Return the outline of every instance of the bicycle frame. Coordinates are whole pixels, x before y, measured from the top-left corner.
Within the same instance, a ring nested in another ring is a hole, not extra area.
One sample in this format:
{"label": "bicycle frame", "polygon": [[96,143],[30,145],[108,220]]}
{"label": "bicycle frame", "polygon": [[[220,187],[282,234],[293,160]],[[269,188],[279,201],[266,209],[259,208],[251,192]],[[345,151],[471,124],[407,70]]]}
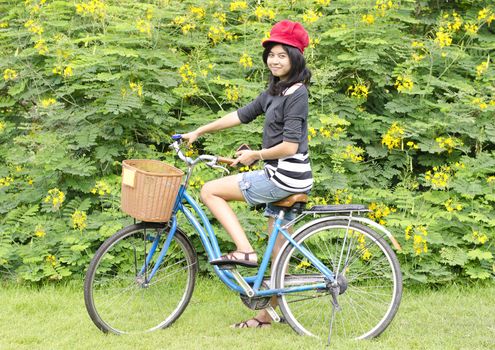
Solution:
{"label": "bicycle frame", "polygon": [[[182,212],[198,233],[209,259],[212,260],[220,257],[221,253],[216,236],[210,222],[205,213],[194,199],[187,192],[185,187],[181,185],[174,207],[170,223],[170,229],[169,234],[162,248],[156,264],[154,268],[147,279],[148,284],[153,277],[167,251],[177,229],[177,213]],[[251,284],[255,296],[271,296],[317,289],[326,287],[326,283],[319,283],[280,289],[275,289],[271,288],[260,291],[278,234],[282,234],[287,241],[287,244],[291,244],[321,272],[329,282],[334,282],[334,274],[309,251],[304,247],[296,243],[289,233],[282,226],[283,216],[282,212],[275,221],[273,230],[268,241],[267,247],[256,275],[243,278],[246,283]],[[229,288],[237,292],[245,294],[244,290],[240,285],[236,283],[232,273],[214,266],[215,273]],[[156,250],[159,239],[155,239],[146,260],[146,265],[150,262],[152,257]],[[192,212],[186,205],[186,204],[192,208]],[[143,266],[141,273],[145,272]]]}

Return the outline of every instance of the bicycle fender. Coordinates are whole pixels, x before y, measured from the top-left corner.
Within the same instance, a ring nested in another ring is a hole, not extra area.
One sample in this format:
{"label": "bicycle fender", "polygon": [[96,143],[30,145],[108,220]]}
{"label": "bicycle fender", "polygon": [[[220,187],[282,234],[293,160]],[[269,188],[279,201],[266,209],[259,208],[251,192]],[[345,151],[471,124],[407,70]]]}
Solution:
{"label": "bicycle fender", "polygon": [[403,251],[400,245],[396,239],[390,231],[383,226],[368,218],[356,216],[348,217],[350,216],[328,216],[326,217],[320,218],[309,222],[296,231],[298,234],[300,230],[303,230],[310,226],[326,221],[333,221],[342,220],[349,221],[349,220],[358,222],[375,229],[383,233],[390,241],[396,250]]}
{"label": "bicycle fender", "polygon": [[[305,224],[299,228],[294,233],[291,237],[296,237],[303,231],[309,227],[322,222],[329,221],[334,221],[343,220],[348,222],[349,220],[358,222],[375,229],[383,233],[390,241],[394,247],[399,251],[403,251],[400,245],[392,233],[383,226],[375,222],[370,219],[362,217],[336,216],[328,216],[313,220]],[[272,266],[277,266],[280,258],[281,254],[289,244],[287,240],[280,250]],[[275,274],[272,274],[270,281],[272,286],[276,285],[275,284]]]}

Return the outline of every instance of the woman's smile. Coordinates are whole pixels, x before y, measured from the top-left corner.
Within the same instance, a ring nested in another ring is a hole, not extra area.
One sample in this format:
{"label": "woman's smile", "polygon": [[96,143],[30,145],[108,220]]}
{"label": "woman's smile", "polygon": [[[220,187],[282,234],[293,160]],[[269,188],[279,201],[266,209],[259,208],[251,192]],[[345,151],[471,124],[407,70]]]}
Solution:
{"label": "woman's smile", "polygon": [[272,72],[273,76],[277,77],[281,80],[286,80],[291,69],[291,65],[289,57],[287,53],[283,48],[282,45],[275,45],[271,50],[267,58],[267,65],[271,72]]}

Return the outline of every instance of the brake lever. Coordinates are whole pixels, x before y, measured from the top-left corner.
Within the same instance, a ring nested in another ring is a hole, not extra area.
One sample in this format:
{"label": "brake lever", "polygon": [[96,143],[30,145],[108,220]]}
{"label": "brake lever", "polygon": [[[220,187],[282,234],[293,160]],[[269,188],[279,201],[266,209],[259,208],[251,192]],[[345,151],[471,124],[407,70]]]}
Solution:
{"label": "brake lever", "polygon": [[230,174],[230,171],[226,168],[217,164],[216,165],[216,160],[212,160],[212,161],[205,163],[207,165],[212,168],[216,169],[220,169],[228,174]]}

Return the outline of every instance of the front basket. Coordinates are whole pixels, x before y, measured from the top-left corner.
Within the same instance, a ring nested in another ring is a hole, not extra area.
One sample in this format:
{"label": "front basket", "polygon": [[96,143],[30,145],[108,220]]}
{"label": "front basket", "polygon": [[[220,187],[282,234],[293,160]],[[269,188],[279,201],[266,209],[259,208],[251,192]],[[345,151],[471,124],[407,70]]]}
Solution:
{"label": "front basket", "polygon": [[153,222],[165,222],[169,220],[174,206],[184,172],[172,166],[158,160],[134,159],[132,160],[124,160],[122,164],[122,179],[121,208],[124,212],[137,219],[142,221]]}

